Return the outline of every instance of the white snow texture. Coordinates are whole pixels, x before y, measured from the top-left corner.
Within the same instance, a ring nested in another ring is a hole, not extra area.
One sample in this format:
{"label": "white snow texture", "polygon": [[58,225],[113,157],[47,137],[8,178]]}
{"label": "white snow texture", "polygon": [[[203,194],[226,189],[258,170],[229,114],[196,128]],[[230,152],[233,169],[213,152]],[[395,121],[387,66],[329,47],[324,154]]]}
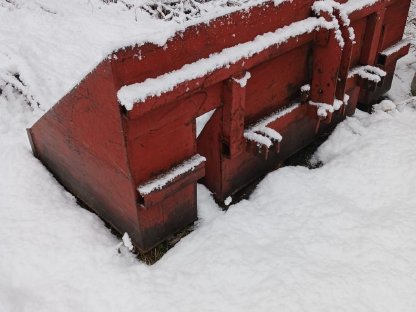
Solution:
{"label": "white snow texture", "polygon": [[[198,222],[194,230],[151,267],[141,263],[129,252],[119,252],[122,241],[115,238],[96,215],[80,207],[73,196],[64,190],[32,154],[25,130],[94,66],[113,47],[141,39],[163,44],[174,27],[161,26],[162,21],[152,21],[153,33],[142,29],[151,20],[142,13],[128,10],[119,1],[108,6],[97,0],[0,0],[0,312],[7,312],[114,312],[167,312],[223,311],[346,312],[415,312],[416,306],[416,98],[410,98],[410,82],[416,70],[416,51],[399,62],[389,101],[380,102],[372,115],[361,112],[341,123],[313,157],[313,163],[323,163],[320,168],[286,167],[269,174],[259,185],[249,199],[232,205],[226,213],[218,207],[205,187],[198,185]],[[416,28],[410,19],[407,34],[414,41]],[[26,102],[39,102],[41,108],[31,109]],[[122,242],[129,248],[127,233]],[[23,94],[16,92],[12,85],[17,85]],[[416,17],[414,1],[411,16]],[[370,0],[363,0],[364,5],[372,4]]]}

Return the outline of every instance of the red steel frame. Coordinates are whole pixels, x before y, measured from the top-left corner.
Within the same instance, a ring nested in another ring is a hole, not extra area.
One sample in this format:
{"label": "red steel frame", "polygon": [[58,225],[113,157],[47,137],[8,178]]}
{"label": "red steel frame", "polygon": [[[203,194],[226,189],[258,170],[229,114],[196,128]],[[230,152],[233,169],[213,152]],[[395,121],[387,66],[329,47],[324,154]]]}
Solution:
{"label": "red steel frame", "polygon": [[[336,13],[346,45],[341,48],[335,29],[317,28],[310,32],[305,32],[225,67],[219,68],[202,77],[184,82],[160,96],[151,97],[127,110],[119,105],[117,93],[122,86],[141,82],[175,70],[230,47],[253,40],[257,36],[303,20],[311,16],[313,0],[294,0],[275,7],[272,1],[252,8],[247,12],[237,12],[215,19],[211,23],[193,26],[172,38],[163,49],[151,44],[118,50],[101,63],[76,87],[64,97],[28,131],[34,153],[62,184],[121,233],[127,232],[138,249],[145,252],[197,219],[196,194],[196,182],[201,179],[218,200],[223,200],[280,165],[282,161],[311,142],[319,131],[332,127],[348,114],[352,114],[358,102],[366,105],[389,88],[397,59],[406,53],[406,46],[393,54],[383,55],[384,50],[401,39],[404,25],[394,26],[407,12],[409,1],[380,1],[351,14],[350,18],[357,37],[355,46],[348,38],[348,28]],[[364,82],[347,76],[352,67],[365,64],[378,65],[389,73],[381,85],[366,90]],[[147,193],[138,191],[138,186],[143,185],[185,163],[198,154],[205,156],[206,161],[176,176],[167,183]],[[283,137],[281,141],[275,138],[270,145],[251,140],[246,133],[268,137],[251,127],[267,116],[272,116],[265,129]],[[213,109],[217,109],[197,139],[196,137],[196,118]],[[338,110],[326,109],[326,115],[318,114],[318,107],[334,105],[337,99],[343,101],[346,92],[350,97],[348,105],[341,105]],[[246,85],[238,82],[248,71],[251,76]],[[322,12],[321,18],[334,23],[334,17]],[[310,90],[301,87],[310,84]],[[384,17],[380,23],[380,13]]]}

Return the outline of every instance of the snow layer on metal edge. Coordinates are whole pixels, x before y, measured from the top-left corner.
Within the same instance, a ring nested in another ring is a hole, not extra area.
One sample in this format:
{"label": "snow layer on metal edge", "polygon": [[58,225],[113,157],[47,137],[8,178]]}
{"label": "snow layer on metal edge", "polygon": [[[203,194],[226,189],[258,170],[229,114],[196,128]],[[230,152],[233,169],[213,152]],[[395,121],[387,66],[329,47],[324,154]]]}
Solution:
{"label": "snow layer on metal edge", "polygon": [[[314,2],[312,6],[313,11],[318,14],[321,12],[327,12],[333,19],[337,19],[334,14],[336,9],[339,13],[339,17],[341,18],[341,22],[343,26],[348,27],[349,36],[349,40],[353,42],[355,41],[355,34],[354,29],[350,26],[351,22],[348,15],[349,14],[341,4],[332,0],[319,0]],[[336,35],[339,42],[343,43],[344,39],[342,35],[341,31],[338,27]]]}
{"label": "snow layer on metal edge", "polygon": [[225,49],[218,53],[214,53],[208,58],[201,59],[193,63],[184,65],[181,69],[167,73],[155,78],[151,78],[147,79],[143,82],[125,86],[120,89],[117,94],[119,102],[128,110],[132,109],[135,103],[139,103],[145,101],[147,97],[158,96],[169,91],[173,90],[175,86],[186,81],[199,78],[215,70],[235,63],[244,58],[248,58],[271,46],[282,44],[290,39],[305,33],[309,33],[318,28],[322,28],[331,29],[336,26],[331,22],[327,22],[322,18],[309,17],[311,18],[296,22],[272,32],[257,36],[253,41],[244,43]]}
{"label": "snow layer on metal edge", "polygon": [[146,183],[137,187],[137,189],[141,195],[146,195],[156,190],[159,190],[179,176],[183,174],[194,170],[197,166],[206,161],[206,158],[198,154],[185,161],[164,174],[162,174]]}
{"label": "snow layer on metal edge", "polygon": [[326,118],[328,115],[328,113],[335,113],[333,112],[340,110],[343,105],[347,106],[350,98],[349,95],[345,94],[343,100],[335,99],[333,103],[331,104],[309,101],[309,105],[317,107],[317,114],[319,117]]}
{"label": "snow layer on metal edge", "polygon": [[247,140],[255,142],[261,145],[264,145],[269,148],[273,145],[273,142],[281,142],[283,139],[282,135],[274,129],[268,127],[269,124],[272,123],[295,110],[300,106],[300,103],[296,103],[291,106],[281,109],[262,119],[258,122],[246,129],[244,133],[244,136]]}
{"label": "snow layer on metal edge", "polygon": [[347,14],[350,14],[354,12],[362,9],[368,6],[370,6],[380,1],[381,0],[351,0],[343,4],[342,5],[343,10],[344,9]]}
{"label": "snow layer on metal edge", "polygon": [[411,42],[411,40],[407,38],[404,38],[404,39],[398,42],[397,43],[381,52],[380,54],[387,56],[389,56],[397,52],[404,47],[410,44]]}
{"label": "snow layer on metal edge", "polygon": [[377,67],[369,65],[364,65],[366,66],[359,66],[354,68],[349,71],[348,78],[352,78],[356,75],[360,76],[361,78],[376,82],[376,83],[380,82],[382,77],[385,77],[387,73],[383,70]]}

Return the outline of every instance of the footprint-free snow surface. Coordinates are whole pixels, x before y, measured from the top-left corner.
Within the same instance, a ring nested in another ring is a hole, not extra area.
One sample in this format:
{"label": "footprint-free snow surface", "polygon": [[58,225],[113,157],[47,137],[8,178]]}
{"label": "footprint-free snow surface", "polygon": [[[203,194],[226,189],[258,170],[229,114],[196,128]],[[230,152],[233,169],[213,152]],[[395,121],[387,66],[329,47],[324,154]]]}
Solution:
{"label": "footprint-free snow surface", "polygon": [[[409,97],[410,81],[415,70],[416,53],[401,60],[390,97],[393,101],[383,101],[372,115],[360,112],[343,122],[315,154],[312,161],[322,163],[320,168],[286,167],[269,174],[259,185],[250,198],[230,207],[227,212],[221,211],[203,186],[198,186],[198,201],[199,219],[194,231],[183,239],[153,266],[144,265],[125,248],[118,252],[120,240],[113,236],[98,217],[78,206],[74,197],[64,190],[32,154],[25,131],[42,113],[41,108],[34,111],[27,105],[27,97],[18,93],[8,84],[1,85],[0,104],[0,311],[56,312],[60,311],[95,312],[117,311],[124,312],[244,311],[327,312],[341,311],[368,312],[416,312],[416,100]],[[26,62],[22,68],[28,77],[37,77]],[[1,64],[2,74],[7,75],[5,68],[16,68],[11,58],[9,63]],[[27,93],[38,89],[27,80]],[[16,46],[11,44],[0,46],[2,52]],[[38,99],[46,92],[40,88]]]}

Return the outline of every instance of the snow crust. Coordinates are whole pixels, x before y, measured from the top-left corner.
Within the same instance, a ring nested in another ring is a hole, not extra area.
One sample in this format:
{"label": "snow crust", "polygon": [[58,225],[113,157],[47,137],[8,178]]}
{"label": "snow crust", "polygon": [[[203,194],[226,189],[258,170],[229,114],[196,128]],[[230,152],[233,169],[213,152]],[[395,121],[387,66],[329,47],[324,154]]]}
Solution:
{"label": "snow crust", "polygon": [[206,161],[206,158],[197,154],[179,165],[170,170],[166,173],[161,175],[142,185],[138,186],[137,190],[138,190],[141,195],[146,195],[156,190],[162,189],[166,185],[171,182],[176,178],[184,174],[189,172],[194,171],[197,166]]}
{"label": "snow crust", "polygon": [[[194,20],[201,21],[201,20],[206,21],[213,18],[239,10],[246,10],[253,6],[263,4],[270,1],[264,0],[235,0],[231,1],[227,0],[187,0],[183,1],[173,0],[143,0],[139,1],[135,0],[124,0],[123,2],[132,8],[138,10],[143,9],[152,15],[166,21],[172,20],[178,23],[182,23]],[[290,0],[273,0],[275,7],[286,1],[292,1]]]}
{"label": "snow crust", "polygon": [[323,18],[316,18],[312,17],[301,21],[296,22],[272,32],[257,36],[253,41],[244,43],[225,49],[220,52],[211,54],[209,58],[201,59],[193,63],[185,65],[180,69],[167,73],[155,78],[149,78],[142,82],[124,86],[117,92],[119,103],[128,110],[132,109],[135,103],[143,103],[148,97],[159,96],[174,89],[174,87],[181,83],[202,77],[216,70],[233,64],[244,58],[248,58],[265,49],[274,45],[279,45],[290,39],[305,33],[309,33],[319,28],[323,28],[330,29],[334,27],[334,23],[325,21]]}

